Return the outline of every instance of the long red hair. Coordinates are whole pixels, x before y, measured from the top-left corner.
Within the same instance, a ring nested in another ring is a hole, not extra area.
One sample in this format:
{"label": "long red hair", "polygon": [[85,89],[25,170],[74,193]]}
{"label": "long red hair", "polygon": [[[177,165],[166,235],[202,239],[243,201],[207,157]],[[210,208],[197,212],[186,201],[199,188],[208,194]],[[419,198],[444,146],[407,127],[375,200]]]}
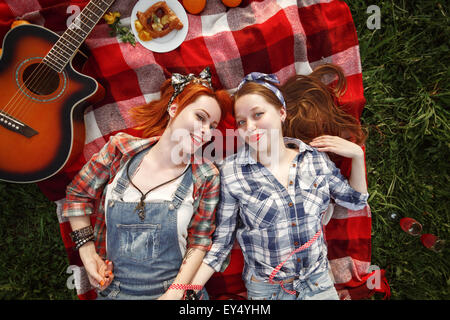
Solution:
{"label": "long red hair", "polygon": [[[346,80],[342,70],[339,66],[329,64],[325,64],[318,67],[309,75],[296,75],[288,79],[280,88],[283,93],[287,107],[287,116],[284,126],[284,135],[297,138],[308,144],[314,138],[323,135],[331,135],[338,136],[351,141],[357,144],[362,145],[367,137],[367,133],[358,120],[338,106],[337,100],[346,91]],[[337,80],[333,86],[325,84],[322,80],[326,77],[333,77]]]}
{"label": "long red hair", "polygon": [[[160,98],[152,101],[146,104],[135,107],[130,110],[131,116],[137,123],[137,129],[142,131],[142,136],[145,138],[162,135],[168,125],[170,118],[168,111],[168,103],[174,92],[174,89],[171,84],[171,79],[167,79],[162,85],[160,91]],[[215,91],[200,84],[196,83],[192,83],[187,85],[184,89],[173,101],[178,106],[175,117],[188,105],[193,102],[202,95],[206,95],[216,99],[221,109],[221,116],[220,123],[231,113],[232,107],[232,100],[228,92],[224,90],[219,90]]]}

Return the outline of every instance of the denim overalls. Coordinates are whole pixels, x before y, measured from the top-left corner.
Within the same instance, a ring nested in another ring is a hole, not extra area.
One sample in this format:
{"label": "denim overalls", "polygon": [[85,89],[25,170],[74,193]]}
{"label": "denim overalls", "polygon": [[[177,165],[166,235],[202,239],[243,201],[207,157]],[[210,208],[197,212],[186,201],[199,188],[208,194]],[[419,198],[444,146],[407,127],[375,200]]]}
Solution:
{"label": "denim overalls", "polygon": [[[138,203],[109,200],[107,204],[106,216],[107,230],[107,259],[113,262],[114,279],[108,288],[99,292],[99,299],[105,298],[112,299],[155,299],[162,295],[169,287],[178,273],[183,259],[179,246],[177,230],[177,211],[187,194],[192,183],[192,175],[191,166],[189,166],[171,201],[155,201],[147,202],[145,206],[145,218],[142,222],[135,210]],[[128,186],[129,182],[125,168],[112,192],[116,193],[120,198]],[[129,173],[131,177],[149,149],[142,151],[130,160]]]}

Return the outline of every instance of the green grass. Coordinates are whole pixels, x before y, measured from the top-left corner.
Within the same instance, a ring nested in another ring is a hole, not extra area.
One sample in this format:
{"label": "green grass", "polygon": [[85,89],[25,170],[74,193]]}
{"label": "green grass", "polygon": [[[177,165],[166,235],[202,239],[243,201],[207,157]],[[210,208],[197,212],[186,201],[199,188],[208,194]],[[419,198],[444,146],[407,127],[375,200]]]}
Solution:
{"label": "green grass", "polygon": [[[392,213],[402,217],[412,217],[421,222],[425,233],[433,233],[449,241],[449,145],[450,137],[448,108],[450,101],[449,78],[450,11],[445,1],[379,1],[373,2],[353,0],[348,2],[353,15],[359,38],[363,72],[363,78],[367,103],[362,116],[362,121],[369,129],[369,138],[367,142],[367,163],[371,209],[373,214],[372,263],[385,270],[392,290],[392,299],[450,299],[450,267],[448,242],[443,252],[436,253],[423,247],[419,239],[408,235],[401,230],[397,220],[391,218]],[[46,200],[35,185],[0,183],[0,299],[75,299],[74,291],[66,288],[68,262],[60,235],[54,204]],[[366,10],[370,4],[377,4],[381,10],[381,30],[369,30],[366,25],[367,15]]]}
{"label": "green grass", "polygon": [[[448,66],[450,61],[449,44],[450,27],[449,10],[444,1],[377,1],[381,11],[381,29],[369,30],[366,25],[368,2],[353,0],[348,2],[357,28],[363,71],[366,104],[361,120],[369,129],[369,138],[367,142],[367,163],[371,209],[373,216],[373,234],[372,263],[386,270],[392,293],[392,299],[450,299],[450,269],[448,244],[443,252],[435,253],[423,247],[419,239],[406,234],[398,226],[398,217],[413,217],[422,224],[424,233],[433,233],[444,239],[449,239],[449,144],[450,140],[449,117],[450,92],[449,87],[450,72]],[[397,219],[390,218],[394,214]]]}
{"label": "green grass", "polygon": [[23,185],[19,184],[0,183],[0,295],[0,299],[71,299],[76,298],[75,292],[67,289],[66,284],[67,278],[71,275],[66,273],[68,265],[68,260],[60,234],[56,211],[56,205],[48,200],[40,191],[38,187],[34,184]]}

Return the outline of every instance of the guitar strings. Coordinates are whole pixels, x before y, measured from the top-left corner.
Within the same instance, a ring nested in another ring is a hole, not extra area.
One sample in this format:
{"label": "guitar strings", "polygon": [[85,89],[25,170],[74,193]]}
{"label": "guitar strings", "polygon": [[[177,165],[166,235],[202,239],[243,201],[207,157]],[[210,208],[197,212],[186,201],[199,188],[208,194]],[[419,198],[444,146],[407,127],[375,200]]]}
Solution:
{"label": "guitar strings", "polygon": [[[30,85],[35,84],[35,80],[39,80],[42,75],[43,67],[44,63],[39,63],[38,67],[36,67],[28,78],[23,81],[19,88],[11,98],[5,106],[4,112],[9,115],[16,118],[19,116],[14,113],[18,108],[20,112],[20,106],[26,107],[26,102],[23,106],[21,103],[24,99],[28,101],[26,94],[21,94],[26,90],[24,90],[27,85],[32,86]],[[18,94],[19,98],[15,100]]]}
{"label": "guitar strings", "polygon": [[[27,106],[30,102],[26,94],[20,94],[25,92],[25,87],[30,88],[36,88],[40,81],[42,82],[48,79],[46,79],[52,70],[57,72],[47,64],[44,57],[28,78],[24,80],[15,94],[6,105],[7,107],[13,99],[13,103],[9,107],[7,111],[8,114],[16,118],[23,117],[24,115],[23,111],[27,111],[28,110]],[[20,95],[18,100],[14,100],[17,95]],[[19,110],[19,114],[15,114],[16,110]],[[54,67],[56,64],[54,61],[53,63]],[[32,90],[32,96],[34,93]],[[22,112],[20,115],[21,110]]]}
{"label": "guitar strings", "polygon": [[[39,84],[39,81],[45,81],[48,76],[52,71],[53,69],[45,63],[44,58],[37,68],[34,69],[32,73],[28,79],[24,81],[15,95],[10,101],[16,96],[21,93],[25,86],[29,85],[32,88],[38,84]],[[23,111],[20,117],[24,117],[28,110],[30,109],[26,107],[31,103],[25,94],[22,94],[16,102],[15,100],[15,107],[13,104],[11,111],[11,113],[19,108],[19,111]],[[79,16],[79,21],[80,21],[86,24],[87,20],[82,13]],[[53,66],[59,67],[58,64],[54,58],[49,58]],[[61,72],[63,72],[65,66],[63,67]],[[13,115],[17,118],[19,115]],[[47,53],[46,57],[49,57]],[[58,43],[59,39],[55,44]],[[44,74],[41,72],[44,71]],[[58,56],[54,55],[58,58]]]}
{"label": "guitar strings", "polygon": [[[28,85],[32,88],[36,83],[36,81],[43,80],[48,76],[49,69],[53,69],[48,65],[44,62],[45,56],[39,64],[33,71],[29,77],[25,80],[23,82],[19,87],[15,94],[6,105],[7,107],[11,102],[11,101],[15,99],[18,94],[25,91],[24,88]],[[12,116],[17,118],[19,116],[13,113],[18,107],[20,112],[21,101],[28,100],[26,94],[21,94],[18,100],[13,101],[13,103],[10,107],[7,112]],[[45,71],[45,74],[43,76],[42,71]],[[23,107],[26,107],[26,103],[25,102]],[[55,62],[53,64],[57,66]],[[25,109],[27,108],[22,108],[22,110]],[[48,52],[46,56],[47,58]],[[55,44],[56,44],[59,40]]]}
{"label": "guitar strings", "polygon": [[[96,5],[94,0],[91,1],[91,2],[86,5],[85,9],[95,15],[96,19],[93,20],[89,18],[88,14],[85,14],[85,10],[82,11],[80,15],[76,18],[72,24],[74,24],[76,19],[77,19],[87,25],[92,30],[94,27],[99,21],[111,4],[102,0],[98,0],[100,1],[107,6],[103,9],[100,5]],[[36,75],[39,74],[42,76],[41,74],[42,68],[46,69],[45,73],[44,78],[48,76],[52,71],[53,70],[49,66],[42,63],[40,66],[43,65],[39,71]],[[102,12],[99,16],[95,9],[93,9],[89,6],[91,4],[102,11]],[[88,20],[92,22],[94,22],[94,23],[91,27],[87,22]],[[78,46],[76,50],[74,50],[74,54],[79,48],[79,47],[84,40],[78,45]],[[55,52],[66,58],[64,55],[57,51]],[[33,77],[32,81],[33,80],[37,79],[39,82],[40,78]],[[45,88],[48,88],[49,84],[47,80]],[[55,45],[59,42],[63,43],[60,38],[55,44]],[[28,109],[27,108],[23,108],[21,109],[26,111],[24,112],[26,113]],[[77,47],[71,43],[71,42],[66,40],[67,42],[71,44],[75,47]],[[90,31],[89,31],[85,37],[87,37],[90,32]],[[69,61],[69,63],[72,58],[74,56],[70,57]],[[61,72],[63,72],[64,69],[66,65],[64,65],[64,67]],[[67,34],[72,38],[74,38],[68,33]],[[69,27],[70,30],[73,30],[73,28]],[[26,97],[22,96],[22,97],[26,99]],[[84,30],[82,31],[86,33]],[[57,57],[55,53],[54,55]],[[38,69],[36,68],[34,71]],[[34,72],[31,74],[33,75]],[[35,82],[34,85],[36,84]]]}
{"label": "guitar strings", "polygon": [[[42,59],[37,68],[40,68],[39,75],[36,75],[27,86],[33,94],[41,95],[38,93],[48,92],[46,91],[50,88],[51,82],[49,78],[52,74],[56,73],[56,77],[58,77],[58,82],[60,78],[59,74],[63,74],[65,65],[61,72],[57,72]],[[31,108],[20,108],[17,117],[20,118],[24,118],[30,109]],[[69,61],[71,60],[71,56],[69,59],[59,52],[55,51]],[[61,41],[59,40],[55,43],[55,46]],[[21,96],[27,100],[25,95]],[[35,89],[37,92],[30,89],[31,88]],[[60,87],[58,86],[56,90]],[[56,53],[53,54],[56,56]],[[62,58],[57,57],[58,59]],[[26,102],[30,103],[29,101]]]}
{"label": "guitar strings", "polygon": [[[55,43],[55,47],[58,43],[61,43],[59,47],[60,51],[55,51],[54,55],[59,59],[61,59],[56,55],[58,54],[64,58],[62,59],[67,59],[69,64],[78,49],[78,47],[66,38],[66,42],[65,44],[63,40],[62,41],[63,37],[59,37],[61,38]],[[48,90],[51,86],[50,81],[46,81],[41,88],[42,88],[43,92],[48,92]],[[68,58],[64,55],[68,53],[67,52],[65,48],[69,48],[68,49],[73,51],[73,52],[70,58]],[[88,20],[93,21],[84,15],[79,19],[83,22],[85,22]],[[71,36],[68,32],[70,30],[74,31],[73,30],[70,25],[69,28],[66,32],[68,36],[77,41],[75,38],[75,36]],[[43,76],[51,75],[52,71],[51,68],[47,68],[48,72]],[[97,22],[94,21],[94,27],[98,22],[99,19],[100,21],[101,16],[99,17],[98,18],[97,13],[94,14],[97,16]],[[75,48],[75,50],[71,48],[66,43],[70,43],[69,44]],[[92,12],[93,11],[89,8],[89,4],[88,3],[87,9]],[[91,3],[95,5],[95,1],[93,1],[89,3]],[[85,21],[81,20],[82,18],[86,18]],[[86,33],[84,30],[82,31]]]}
{"label": "guitar strings", "polygon": [[[33,71],[40,69],[32,78],[30,74],[29,78],[23,81],[23,85],[31,91],[31,96],[36,93],[32,89],[39,90],[42,83],[46,82],[49,72],[50,67],[45,64],[44,60],[40,60],[42,61],[38,63],[38,66]],[[10,114],[18,120],[25,117],[25,115],[29,109],[27,106],[30,102],[27,98],[27,94],[23,93],[19,99],[25,102],[21,105],[20,100],[16,108],[13,108],[14,113]]]}
{"label": "guitar strings", "polygon": [[[13,101],[13,104],[10,104],[12,100],[14,100],[17,95],[21,93],[24,88],[30,86],[32,88],[38,84],[40,84],[39,81],[45,81],[47,77],[51,74],[52,70],[56,71],[44,62],[45,57],[33,71],[29,77],[24,81],[15,94],[6,105],[5,112],[16,118],[20,117],[24,117],[27,112],[28,108],[25,106],[30,103],[25,94],[20,95],[18,100]],[[82,22],[88,26],[87,21],[91,20],[81,12],[78,17],[78,21]],[[18,109],[23,112],[19,115],[14,115],[14,112]],[[47,80],[46,86],[40,88],[48,89],[50,84]],[[96,25],[101,18],[101,15],[97,20],[94,25],[91,29]],[[88,7],[89,3],[86,7],[87,7],[89,11],[94,12]],[[62,39],[60,38],[55,44],[52,48]],[[53,65],[57,65],[59,63],[53,62],[52,58]],[[61,73],[63,72],[67,64],[62,69]],[[27,100],[23,104],[21,103],[23,100]],[[69,63],[73,56],[68,59]],[[64,55],[58,52],[62,56],[65,58]],[[78,48],[74,51],[74,55],[77,50]],[[59,60],[60,58],[54,54]],[[75,23],[76,19],[72,22]],[[69,40],[68,42],[73,45]],[[49,55],[47,53],[46,57]],[[20,109],[21,105],[23,107]],[[103,10],[106,11],[107,9]]]}
{"label": "guitar strings", "polygon": [[[28,79],[26,80],[30,80],[27,82],[33,82],[35,86],[36,84],[34,80],[40,81],[38,80],[42,79],[42,71],[45,67],[46,71],[44,77],[45,78],[48,74],[49,70],[51,72],[48,65],[41,63],[32,73]],[[84,9],[78,17],[77,17],[79,21],[83,22],[89,26],[86,22],[90,19],[89,18],[83,14]],[[24,82],[19,88],[19,89],[6,105],[7,106],[11,103],[11,99],[12,100],[18,95],[16,94],[20,94],[21,90],[27,83],[25,80]],[[94,26],[96,25],[105,11],[106,11],[110,4],[107,3],[102,0],[99,1],[101,1],[108,6],[104,9],[102,15],[98,16],[95,14],[97,17],[97,22],[95,22]],[[9,113],[15,110],[16,109],[14,105],[12,105],[8,112]],[[16,101],[13,102],[17,103],[15,104],[20,106],[20,98]],[[92,13],[94,12],[90,9],[89,4],[85,7]],[[26,99],[27,98],[24,94],[20,97],[22,98]],[[93,4],[97,7],[98,7],[95,3]],[[85,18],[84,20],[82,19]]]}

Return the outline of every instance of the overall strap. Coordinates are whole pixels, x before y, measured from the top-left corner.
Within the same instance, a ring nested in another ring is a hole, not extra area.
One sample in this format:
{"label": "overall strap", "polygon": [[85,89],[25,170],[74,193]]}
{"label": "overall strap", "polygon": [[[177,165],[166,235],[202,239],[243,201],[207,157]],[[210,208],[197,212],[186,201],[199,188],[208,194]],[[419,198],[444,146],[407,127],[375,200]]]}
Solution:
{"label": "overall strap", "polygon": [[192,165],[189,165],[189,166],[186,170],[183,178],[181,182],[176,191],[172,200],[172,203],[175,209],[178,209],[182,203],[186,196],[189,191],[190,187],[193,182],[192,175]]}

